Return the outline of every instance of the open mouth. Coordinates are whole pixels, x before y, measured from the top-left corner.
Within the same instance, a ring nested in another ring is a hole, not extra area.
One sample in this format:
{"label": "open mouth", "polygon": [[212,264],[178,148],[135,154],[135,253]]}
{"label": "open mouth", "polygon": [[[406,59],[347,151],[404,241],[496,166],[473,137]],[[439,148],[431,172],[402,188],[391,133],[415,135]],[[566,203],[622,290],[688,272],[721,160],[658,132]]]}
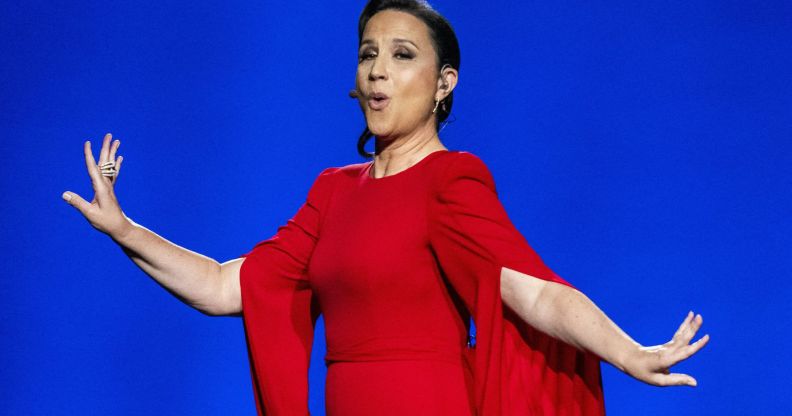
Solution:
{"label": "open mouth", "polygon": [[374,110],[380,110],[384,109],[388,105],[390,98],[386,95],[382,93],[375,93],[370,96],[368,103],[369,107]]}

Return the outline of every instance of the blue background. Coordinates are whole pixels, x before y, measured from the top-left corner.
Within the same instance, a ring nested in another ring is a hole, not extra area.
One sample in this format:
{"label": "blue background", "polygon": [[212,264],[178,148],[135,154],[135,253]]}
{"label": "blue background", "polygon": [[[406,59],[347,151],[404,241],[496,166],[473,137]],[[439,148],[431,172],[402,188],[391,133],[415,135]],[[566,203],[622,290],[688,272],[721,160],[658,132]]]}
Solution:
{"label": "blue background", "polygon": [[[96,155],[106,131],[120,139],[124,162],[116,192],[127,215],[171,241],[224,263],[271,235],[296,212],[314,178],[323,168],[361,162],[354,145],[365,123],[356,102],[347,98],[356,73],[357,19],[364,2],[137,2],[2,2],[0,21],[1,188],[0,291],[0,414],[253,414],[254,404],[241,319],[209,318],[181,303],[143,274],[108,237],[96,231],[60,197],[65,189],[92,198],[81,146],[90,139]],[[490,167],[509,216],[549,266],[585,292],[632,337],[646,346],[667,342],[690,308],[703,314],[710,345],[675,369],[696,376],[699,387],[658,388],[646,385],[602,364],[608,414],[768,414],[792,407],[787,388],[790,314],[792,137],[792,6],[786,1],[541,2],[437,1],[433,3],[455,26],[463,52],[452,120],[440,135],[448,148],[476,153]],[[323,415],[324,342],[320,323],[311,376],[311,411]]]}

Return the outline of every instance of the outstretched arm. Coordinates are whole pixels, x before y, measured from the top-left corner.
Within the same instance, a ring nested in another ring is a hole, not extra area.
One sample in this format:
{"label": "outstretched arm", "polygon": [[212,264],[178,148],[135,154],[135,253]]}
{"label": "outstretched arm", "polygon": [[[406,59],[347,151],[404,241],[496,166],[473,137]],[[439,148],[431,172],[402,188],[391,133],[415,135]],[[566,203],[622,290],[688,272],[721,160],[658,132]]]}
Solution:
{"label": "outstretched arm", "polygon": [[670,367],[694,354],[708,342],[709,334],[690,345],[690,342],[703,323],[703,318],[690,312],[670,341],[661,345],[645,347],[633,340],[612,321],[584,294],[571,287],[541,279],[504,267],[501,272],[501,296],[504,302],[527,323],[537,329],[580,349],[594,354],[635,378],[650,384],[660,386],[683,385],[695,386],[698,382],[687,374],[670,373]]}
{"label": "outstretched arm", "polygon": [[[221,264],[213,259],[177,245],[136,223],[124,214],[114,192],[114,188],[123,159],[122,155],[116,158],[116,152],[120,145],[118,139],[111,144],[112,135],[108,133],[104,138],[97,164],[92,152],[90,140],[83,145],[85,163],[95,194],[92,201],[88,202],[74,192],[64,192],[62,197],[82,214],[94,228],[108,235],[118,244],[134,263],[159,284],[187,304],[208,315],[227,315],[241,313],[241,299],[239,281],[240,266],[245,259],[235,259]],[[105,176],[99,165],[114,161],[116,168],[116,175]]]}
{"label": "outstretched arm", "polygon": [[110,236],[122,249],[125,254],[143,271],[169,292],[180,300],[203,313],[212,316],[238,315],[242,310],[239,278],[241,265],[246,260],[242,258],[233,259],[221,264],[214,259],[180,246],[160,236],[143,226],[127,218],[130,224],[123,234],[111,234]]}

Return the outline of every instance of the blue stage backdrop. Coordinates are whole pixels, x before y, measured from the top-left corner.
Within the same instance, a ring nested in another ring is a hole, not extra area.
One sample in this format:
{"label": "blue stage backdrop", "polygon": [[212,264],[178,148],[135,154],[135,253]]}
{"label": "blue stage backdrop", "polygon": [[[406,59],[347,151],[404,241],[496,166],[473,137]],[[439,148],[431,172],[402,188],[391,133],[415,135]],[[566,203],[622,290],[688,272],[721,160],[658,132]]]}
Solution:
{"label": "blue stage backdrop", "polygon": [[[83,161],[82,142],[91,140],[96,153],[106,132],[121,140],[124,162],[116,191],[126,215],[175,243],[224,263],[276,232],[297,210],[316,175],[326,167],[361,162],[354,145],[365,123],[356,102],[348,97],[357,66],[357,19],[365,2],[181,2],[29,1],[3,3],[0,10],[0,112],[2,257],[0,341],[0,413],[11,415],[132,414],[253,414],[254,404],[241,319],[207,317],[179,302],[140,271],[108,237],[96,231],[60,197],[66,189],[90,199],[93,194]],[[580,288],[636,340],[647,346],[667,342],[690,309],[703,314],[710,344],[676,370],[697,376],[699,387],[658,388],[646,385],[602,364],[608,415],[776,414],[792,406],[785,382],[790,373],[789,348],[792,186],[792,3],[787,1],[537,2],[436,1],[433,5],[452,22],[461,43],[462,59],[452,121],[440,134],[447,148],[475,153],[489,165],[510,218],[551,268]],[[324,330],[320,320],[311,371],[310,409],[324,415]]]}

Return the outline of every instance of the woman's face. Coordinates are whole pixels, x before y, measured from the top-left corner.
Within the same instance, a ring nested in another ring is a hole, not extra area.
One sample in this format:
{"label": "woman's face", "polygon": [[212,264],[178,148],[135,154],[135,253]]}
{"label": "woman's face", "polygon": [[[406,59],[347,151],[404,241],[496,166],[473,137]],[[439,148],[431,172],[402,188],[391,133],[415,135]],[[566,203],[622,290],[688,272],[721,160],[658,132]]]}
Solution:
{"label": "woman's face", "polygon": [[364,113],[369,130],[376,136],[386,138],[406,135],[429,125],[434,133],[434,123],[432,111],[438,90],[439,82],[436,53],[432,44],[428,28],[422,21],[408,13],[392,10],[386,10],[376,14],[367,22],[360,45],[356,82],[359,102]]}

